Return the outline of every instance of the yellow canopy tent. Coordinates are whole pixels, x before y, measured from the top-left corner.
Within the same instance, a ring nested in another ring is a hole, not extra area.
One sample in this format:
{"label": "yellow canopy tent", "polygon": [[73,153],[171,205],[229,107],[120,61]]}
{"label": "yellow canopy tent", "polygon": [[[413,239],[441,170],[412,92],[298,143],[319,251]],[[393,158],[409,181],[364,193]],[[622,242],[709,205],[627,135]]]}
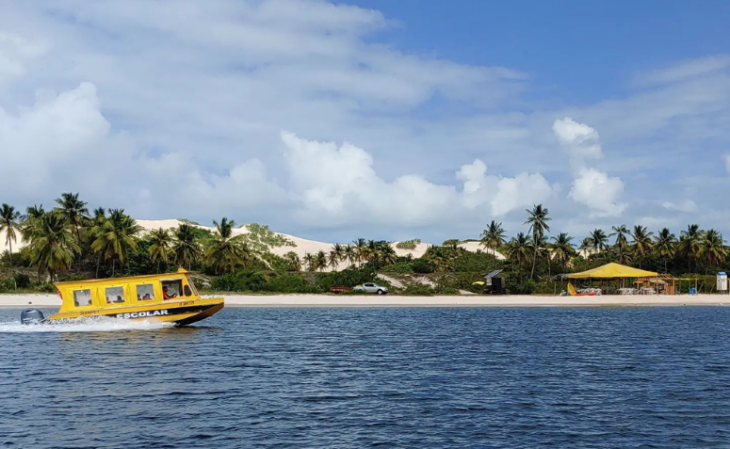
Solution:
{"label": "yellow canopy tent", "polygon": [[657,277],[658,273],[643,270],[615,263],[610,263],[605,265],[589,270],[583,272],[570,274],[566,277],[570,279],[582,279],[586,278],[601,279],[630,278],[640,278]]}
{"label": "yellow canopy tent", "polygon": [[[615,279],[638,278],[650,278],[657,277],[658,273],[639,269],[615,263],[608,263],[608,264],[589,270],[583,272],[570,274],[566,277],[570,279]],[[579,294],[573,285],[568,283],[568,293],[572,296],[582,296],[585,294]]]}

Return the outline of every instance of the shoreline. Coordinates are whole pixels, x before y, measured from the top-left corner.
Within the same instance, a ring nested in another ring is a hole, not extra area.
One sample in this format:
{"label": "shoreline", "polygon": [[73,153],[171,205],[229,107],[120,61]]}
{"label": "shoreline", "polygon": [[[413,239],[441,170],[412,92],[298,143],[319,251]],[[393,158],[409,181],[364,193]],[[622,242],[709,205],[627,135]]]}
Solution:
{"label": "shoreline", "polygon": [[[503,296],[366,296],[345,296],[313,294],[291,295],[203,295],[203,297],[225,297],[225,307],[405,307],[628,307],[673,306],[730,306],[730,295],[698,295],[662,296],[628,295],[585,297],[517,295]],[[57,309],[61,304],[60,298],[53,294],[1,294],[0,299],[0,308],[48,307]]]}

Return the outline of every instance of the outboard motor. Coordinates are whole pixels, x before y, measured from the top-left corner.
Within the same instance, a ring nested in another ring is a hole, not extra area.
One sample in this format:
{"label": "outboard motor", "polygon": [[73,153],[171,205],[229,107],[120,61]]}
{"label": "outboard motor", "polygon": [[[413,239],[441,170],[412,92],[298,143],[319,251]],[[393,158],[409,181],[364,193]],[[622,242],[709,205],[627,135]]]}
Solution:
{"label": "outboard motor", "polygon": [[38,324],[42,323],[45,319],[43,314],[40,310],[34,309],[27,309],[22,311],[21,316],[21,324],[25,325],[34,324]]}

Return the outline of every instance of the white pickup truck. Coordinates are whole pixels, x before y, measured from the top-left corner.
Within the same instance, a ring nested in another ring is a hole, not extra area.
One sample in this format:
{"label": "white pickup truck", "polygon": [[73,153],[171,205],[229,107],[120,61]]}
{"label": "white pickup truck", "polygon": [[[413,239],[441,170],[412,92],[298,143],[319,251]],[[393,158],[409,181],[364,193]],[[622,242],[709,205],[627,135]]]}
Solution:
{"label": "white pickup truck", "polygon": [[353,291],[363,291],[367,293],[374,293],[379,295],[383,295],[388,293],[387,287],[381,286],[375,283],[365,283],[358,286],[353,287]]}

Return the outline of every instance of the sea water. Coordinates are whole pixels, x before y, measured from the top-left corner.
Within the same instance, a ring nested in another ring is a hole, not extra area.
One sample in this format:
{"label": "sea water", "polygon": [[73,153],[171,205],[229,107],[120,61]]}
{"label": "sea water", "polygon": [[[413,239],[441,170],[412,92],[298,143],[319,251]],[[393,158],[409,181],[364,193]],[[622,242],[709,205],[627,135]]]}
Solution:
{"label": "sea water", "polygon": [[715,307],[638,308],[229,308],[191,328],[172,328],[146,323],[95,322],[55,327],[28,327],[17,325],[20,309],[0,309],[0,448],[341,448],[348,447],[459,448],[619,448],[659,447],[690,448],[730,447],[730,308]]}

